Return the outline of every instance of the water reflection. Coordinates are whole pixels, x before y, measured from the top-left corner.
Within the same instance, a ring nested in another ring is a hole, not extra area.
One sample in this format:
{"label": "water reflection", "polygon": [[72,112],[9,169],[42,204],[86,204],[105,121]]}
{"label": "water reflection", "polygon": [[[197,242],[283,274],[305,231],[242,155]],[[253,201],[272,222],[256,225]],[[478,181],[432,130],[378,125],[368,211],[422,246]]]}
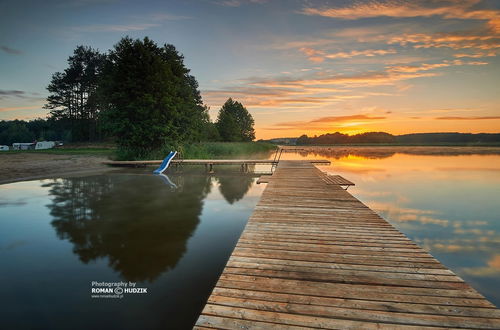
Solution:
{"label": "water reflection", "polygon": [[[57,179],[43,185],[50,188],[49,192],[52,197],[52,203],[47,206],[54,219],[51,223],[60,239],[69,240],[73,245],[73,251],[83,263],[87,263],[102,258],[107,258],[111,267],[129,281],[152,281],[165,271],[174,268],[186,251],[186,242],[198,225],[204,199],[211,187],[209,177],[199,176],[178,177],[182,189],[172,192],[172,184],[166,185],[155,176],[110,176]],[[177,210],[182,210],[181,217]]]}
{"label": "water reflection", "polygon": [[329,159],[333,164],[320,168],[332,174],[340,174],[357,185],[348,191],[369,206],[472,285],[495,304],[500,305],[500,222],[498,202],[500,191],[500,148],[438,147],[313,147],[299,153],[284,153],[282,159],[312,158]]}
{"label": "water reflection", "polygon": [[[389,146],[385,147],[381,146],[354,146],[322,147],[301,146],[297,147],[284,147],[283,159],[294,159],[286,156],[288,155],[299,155],[304,158],[315,158],[322,157],[330,159],[341,159],[349,157],[358,157],[366,159],[379,159],[388,158],[398,154],[414,155],[443,156],[478,155],[496,155],[500,154],[500,148],[496,147],[455,147],[437,146],[433,147],[411,146]],[[297,148],[302,149],[299,151],[292,151]],[[287,153],[286,148],[292,149]]]}
{"label": "water reflection", "polygon": [[219,190],[221,194],[224,198],[229,204],[233,204],[238,201],[242,199],[249,190],[254,182],[253,176],[245,175],[242,175],[234,177],[222,176],[218,176],[217,180],[219,183]]}
{"label": "water reflection", "polygon": [[[0,287],[2,317],[0,329],[65,329],[69,327],[73,329],[191,329],[207,300],[264,188],[254,184],[249,189],[231,190],[229,179],[242,180],[238,167],[233,174],[224,170],[214,176],[207,175],[203,168],[191,169],[186,167],[183,174],[168,174],[170,183],[163,177],[153,176],[149,169],[129,169],[66,179],[21,182],[0,186],[0,282],[9,284]],[[125,280],[136,282],[138,286],[148,288],[148,295],[127,295],[122,299],[91,299],[90,294],[90,281],[118,282]],[[255,181],[255,176],[248,176],[245,182]]]}

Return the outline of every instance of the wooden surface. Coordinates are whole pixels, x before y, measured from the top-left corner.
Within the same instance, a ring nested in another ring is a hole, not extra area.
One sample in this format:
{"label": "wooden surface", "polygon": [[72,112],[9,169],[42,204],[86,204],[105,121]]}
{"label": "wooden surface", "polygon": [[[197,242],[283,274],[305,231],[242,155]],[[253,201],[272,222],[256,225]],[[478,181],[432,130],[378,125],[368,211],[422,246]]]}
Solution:
{"label": "wooden surface", "polygon": [[[266,160],[244,159],[232,159],[234,160],[226,159],[189,159],[179,160],[175,159],[170,163],[174,164],[191,165],[259,165],[271,165],[275,163],[273,160]],[[144,160],[142,161],[109,161],[103,162],[103,164],[113,166],[145,166],[160,165],[164,160]],[[310,160],[309,163],[320,165],[329,165],[331,162],[327,160]]]}
{"label": "wooden surface", "polygon": [[355,184],[352,182],[339,175],[331,175],[325,174],[322,178],[324,182],[330,185],[350,186],[354,186]]}
{"label": "wooden surface", "polygon": [[[331,185],[349,186],[353,186],[356,185],[352,182],[339,175],[329,175],[325,173],[320,175],[323,181],[328,184]],[[265,183],[269,183],[273,178],[273,176],[271,175],[263,175],[257,180],[257,184]]]}
{"label": "wooden surface", "polygon": [[309,163],[281,161],[248,222],[229,260],[194,328],[251,329],[294,329],[313,328],[336,329],[356,329],[493,328],[500,329],[500,311],[461,279],[370,209],[339,186],[325,183],[322,172]]}

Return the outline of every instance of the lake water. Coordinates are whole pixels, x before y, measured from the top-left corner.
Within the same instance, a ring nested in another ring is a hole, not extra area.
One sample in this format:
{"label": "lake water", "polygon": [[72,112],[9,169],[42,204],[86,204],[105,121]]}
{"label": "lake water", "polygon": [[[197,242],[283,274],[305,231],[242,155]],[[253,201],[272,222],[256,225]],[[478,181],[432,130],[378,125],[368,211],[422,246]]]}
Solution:
{"label": "lake water", "polygon": [[[265,186],[255,184],[256,177],[234,173],[208,176],[201,169],[182,174],[170,174],[166,177],[155,176],[139,170],[61,179],[55,179],[0,185],[0,329],[189,329],[196,320],[220,274]],[[124,294],[122,298],[91,298],[91,281],[102,282],[136,282],[136,287],[147,288],[147,294]]]}
{"label": "lake water", "polygon": [[355,183],[348,191],[367,205],[426,250],[498,306],[500,306],[500,148],[479,148],[483,154],[476,154],[469,148],[435,148],[431,147],[397,148],[378,148],[368,147],[360,148],[307,148],[303,151],[284,153],[281,159],[329,159],[332,165],[319,167],[331,174],[339,174]]}
{"label": "lake water", "polygon": [[[265,186],[255,184],[257,176],[238,174],[238,167],[226,168],[215,167],[215,174],[207,177],[202,168],[184,168],[182,174],[172,170],[166,177],[150,175],[150,170],[131,169],[91,175],[0,185],[0,329],[188,329],[196,320]],[[412,149],[362,148],[324,148],[283,154],[283,159],[329,159],[333,164],[321,168],[333,174],[339,174],[356,183],[349,191],[418,243],[498,306],[500,301],[500,152],[492,152],[481,155],[468,154],[462,149],[442,154],[431,148]],[[91,298],[92,282],[134,282],[137,287],[148,289],[146,294],[124,294],[123,298]],[[258,170],[270,170],[264,166],[257,166]]]}

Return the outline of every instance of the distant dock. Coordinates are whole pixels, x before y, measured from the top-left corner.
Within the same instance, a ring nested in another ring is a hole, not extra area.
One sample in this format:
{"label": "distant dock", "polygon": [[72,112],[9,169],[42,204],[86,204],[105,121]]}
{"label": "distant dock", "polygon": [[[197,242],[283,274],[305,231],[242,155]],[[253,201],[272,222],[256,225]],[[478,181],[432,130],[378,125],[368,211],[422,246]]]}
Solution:
{"label": "distant dock", "polygon": [[[267,165],[276,166],[279,161],[273,160],[238,159],[181,159],[175,159],[170,163],[175,166],[184,165],[204,165],[209,172],[212,172],[214,165],[240,165],[243,171],[247,171],[249,165]],[[106,165],[118,167],[134,167],[157,166],[161,164],[163,160],[146,160],[144,161],[107,161],[102,163]],[[318,165],[329,165],[332,163],[328,160],[308,160],[307,163]],[[299,162],[303,163],[305,161],[291,161],[294,162]]]}
{"label": "distant dock", "polygon": [[460,278],[369,208],[341,187],[354,184],[340,176],[329,177],[310,162],[302,161],[280,161],[275,173],[260,180],[269,183],[262,195],[196,324],[195,329],[299,329],[310,328],[333,329],[422,329],[433,328],[500,329],[500,311]]}

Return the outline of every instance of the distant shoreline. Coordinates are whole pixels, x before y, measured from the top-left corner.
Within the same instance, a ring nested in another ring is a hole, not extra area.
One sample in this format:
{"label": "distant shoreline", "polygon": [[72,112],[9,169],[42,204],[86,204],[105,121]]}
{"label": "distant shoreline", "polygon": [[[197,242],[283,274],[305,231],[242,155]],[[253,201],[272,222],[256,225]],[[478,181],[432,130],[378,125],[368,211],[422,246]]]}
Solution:
{"label": "distant shoreline", "polygon": [[380,158],[386,158],[396,154],[401,154],[437,156],[449,156],[472,155],[500,155],[500,146],[483,146],[479,147],[473,146],[406,146],[398,145],[394,146],[386,145],[336,145],[298,146],[288,146],[282,145],[281,147],[285,149],[304,149],[301,151],[295,151],[299,153],[315,153],[321,156],[328,156],[336,158],[344,157],[350,155]]}
{"label": "distant shoreline", "polygon": [[352,144],[301,144],[291,145],[289,146],[304,147],[309,147],[307,146],[316,147],[358,147],[367,146],[394,147],[500,147],[500,143],[434,143],[430,144],[414,143],[416,144],[408,143],[360,143],[356,144]]}
{"label": "distant shoreline", "polygon": [[[59,154],[47,151],[30,151],[0,152],[0,185],[14,182],[45,179],[107,171],[111,169],[101,163],[108,160],[108,155],[99,150],[93,155],[89,150],[84,150],[89,154]],[[331,146],[327,145],[309,146],[281,146],[285,149],[304,149],[300,151],[294,151],[300,153],[313,153],[320,157],[322,155],[335,158],[341,158],[351,155],[370,158],[386,158],[398,154],[404,154],[428,156],[450,156],[473,155],[500,155],[500,146],[424,146],[380,145],[368,145],[337,145]]]}

